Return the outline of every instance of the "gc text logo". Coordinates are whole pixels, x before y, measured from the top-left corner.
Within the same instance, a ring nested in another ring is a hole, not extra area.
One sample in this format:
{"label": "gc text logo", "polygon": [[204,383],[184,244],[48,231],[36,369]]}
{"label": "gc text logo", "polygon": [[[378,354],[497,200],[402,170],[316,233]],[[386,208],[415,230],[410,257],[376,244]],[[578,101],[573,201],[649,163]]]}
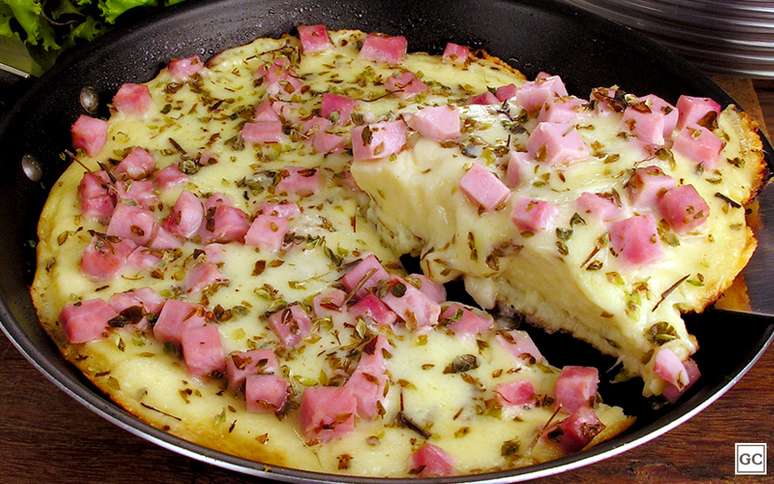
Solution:
{"label": "gc text logo", "polygon": [[735,443],[735,475],[767,475],[767,443]]}

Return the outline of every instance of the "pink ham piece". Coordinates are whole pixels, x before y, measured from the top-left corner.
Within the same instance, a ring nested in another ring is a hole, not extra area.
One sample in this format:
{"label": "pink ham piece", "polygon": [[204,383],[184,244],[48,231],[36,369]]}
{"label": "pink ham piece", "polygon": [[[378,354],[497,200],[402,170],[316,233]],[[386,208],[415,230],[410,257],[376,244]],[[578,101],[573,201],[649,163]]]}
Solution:
{"label": "pink ham piece", "polygon": [[182,58],[173,58],[169,63],[167,67],[172,78],[177,81],[185,81],[202,70],[205,66],[201,59],[198,55]]}
{"label": "pink ham piece", "polygon": [[186,239],[193,237],[197,232],[201,226],[204,219],[204,208],[202,203],[197,196],[192,193],[184,190],[179,196],[168,216],[164,221],[162,226],[171,233]]}
{"label": "pink ham piece", "polygon": [[244,243],[247,245],[257,247],[263,251],[272,252],[277,252],[282,246],[289,225],[287,219],[283,217],[261,214],[259,214],[253,221],[244,238]]}
{"label": "pink ham piece", "polygon": [[496,396],[499,403],[504,407],[521,407],[530,405],[535,402],[535,391],[532,383],[528,380],[519,380],[514,382],[498,384],[495,389]]}
{"label": "pink ham piece", "polygon": [[153,213],[146,209],[123,204],[119,204],[114,211],[107,229],[107,235],[120,237],[131,240],[139,245],[147,245],[154,237],[157,225]]}
{"label": "pink ham piece", "polygon": [[184,280],[183,288],[186,293],[195,293],[217,284],[226,284],[230,281],[225,275],[221,273],[217,265],[210,262],[205,262],[197,265],[190,269]]}
{"label": "pink ham piece", "polygon": [[326,442],[340,437],[354,430],[357,407],[357,400],[348,387],[325,387],[306,387],[302,396],[299,413],[300,424],[303,435],[308,442]]}
{"label": "pink ham piece", "polygon": [[347,140],[342,136],[330,133],[323,132],[319,132],[312,135],[311,142],[312,146],[315,152],[321,154],[338,153],[344,150]]}
{"label": "pink ham piece", "polygon": [[311,320],[299,304],[294,305],[276,312],[269,316],[268,321],[269,325],[284,347],[290,349],[294,348],[299,345],[302,341],[311,332]]}
{"label": "pink ham piece", "polygon": [[345,386],[351,390],[357,401],[357,410],[360,417],[368,420],[376,418],[380,412],[379,403],[383,402],[385,397],[384,392],[385,386],[388,379],[384,361],[383,350],[389,351],[389,345],[384,336],[379,335],[368,342],[364,348],[357,367],[347,382]]}
{"label": "pink ham piece", "polygon": [[467,308],[460,304],[454,303],[450,303],[446,308],[441,315],[442,319],[449,321],[448,328],[457,336],[474,336],[484,332],[491,328],[494,322],[491,316],[482,314]]}
{"label": "pink ham piece", "polygon": [[514,201],[510,219],[519,230],[535,233],[545,230],[551,226],[558,211],[557,207],[553,204],[546,201],[524,197],[519,197]]}
{"label": "pink ham piece", "polygon": [[583,139],[571,123],[560,123],[540,122],[530,135],[527,144],[527,148],[530,156],[540,162],[548,164],[568,163],[585,159],[589,157],[589,150]]}
{"label": "pink ham piece", "polygon": [[301,213],[301,212],[297,204],[284,200],[277,203],[263,202],[259,209],[260,213],[262,214],[286,218],[291,218]]}
{"label": "pink ham piece", "polygon": [[279,95],[289,95],[301,90],[304,84],[288,69],[289,63],[288,59],[284,57],[279,57],[269,64],[265,64],[258,69],[256,73],[256,78],[261,79],[266,86],[266,91],[269,96],[275,97]]}
{"label": "pink ham piece", "polygon": [[662,146],[670,139],[678,120],[678,112],[676,108],[653,94],[638,98],[638,104],[627,106],[623,115],[623,122],[630,132],[636,136],[642,143],[649,145]]}
{"label": "pink ham piece", "polygon": [[356,161],[377,159],[387,157],[393,154],[400,152],[406,143],[406,133],[407,129],[405,123],[400,120],[389,122],[381,122],[364,126],[355,127],[352,131],[353,159]]}
{"label": "pink ham piece", "polygon": [[400,64],[403,60],[407,51],[407,39],[403,36],[391,36],[375,33],[370,33],[366,38],[360,51],[360,57],[368,60],[390,64]]}
{"label": "pink ham piece", "polygon": [[440,477],[449,476],[454,473],[454,460],[440,448],[426,441],[419,449],[412,454],[412,468],[411,473],[423,477]]}
{"label": "pink ham piece", "polygon": [[346,309],[344,302],[347,295],[344,291],[334,288],[329,288],[316,295],[313,300],[313,308],[316,316],[319,318],[333,317],[342,314]]}
{"label": "pink ham piece", "polygon": [[232,206],[231,201],[225,196],[218,194],[214,194],[207,199],[204,205],[205,211],[205,217],[204,222],[201,226],[198,233],[201,238],[203,244],[208,244],[214,242],[225,243],[235,241],[242,241],[246,233],[250,227],[250,222],[247,215],[241,210]]}
{"label": "pink ham piece", "polygon": [[470,52],[468,47],[457,44],[448,41],[442,55],[443,60],[455,63],[462,63],[467,61]]}
{"label": "pink ham piece", "polygon": [[418,132],[424,137],[440,142],[459,139],[461,126],[459,112],[457,109],[451,106],[439,106],[437,107],[429,107],[421,109],[410,118],[407,125]]}
{"label": "pink ham piece", "polygon": [[711,170],[717,167],[720,153],[724,146],[723,141],[711,131],[706,128],[699,126],[688,127],[679,132],[674,142],[673,151],[697,163],[702,165],[705,170]]}
{"label": "pink ham piece", "polygon": [[585,102],[575,97],[570,96],[566,97],[555,98],[543,104],[538,116],[538,122],[569,123],[575,123],[583,110]]}
{"label": "pink ham piece", "polygon": [[130,240],[123,240],[118,237],[112,237],[99,234],[93,237],[90,243],[83,252],[80,265],[82,272],[91,278],[97,280],[107,280],[112,278],[120,272],[126,263],[129,256],[136,247],[136,244]]}
{"label": "pink ham piece", "polygon": [[590,408],[586,407],[582,407],[565,419],[547,431],[544,435],[546,438],[557,443],[564,452],[569,453],[577,452],[581,450],[593,440],[595,436],[602,432],[605,426],[598,418],[595,412]]}
{"label": "pink ham piece", "polygon": [[369,293],[363,297],[349,308],[349,313],[354,319],[359,317],[369,319],[381,326],[392,326],[397,319],[397,315],[384,304],[376,295]]}
{"label": "pink ham piece", "polygon": [[473,165],[460,180],[460,188],[470,201],[479,206],[482,210],[487,212],[496,210],[502,207],[510,195],[510,191],[506,185],[493,173],[482,165],[475,162]]}
{"label": "pink ham piece", "polygon": [[356,296],[361,298],[370,289],[391,277],[374,255],[370,254],[351,267],[348,272],[342,277],[341,282],[344,287],[347,291],[352,291],[355,287],[359,287]]}
{"label": "pink ham piece", "polygon": [[269,413],[281,411],[284,407],[287,401],[290,390],[289,383],[284,378],[274,375],[251,375],[246,378],[245,387],[245,397],[246,407],[249,412],[258,413]]}
{"label": "pink ham piece", "polygon": [[615,219],[619,217],[623,214],[623,209],[620,204],[612,195],[583,192],[576,201],[576,205],[579,211],[582,216],[590,216],[600,221],[607,222]]}
{"label": "pink ham piece", "polygon": [[278,368],[278,361],[275,354],[272,350],[264,349],[255,350],[231,353],[226,358],[226,366],[225,373],[229,386],[232,391],[238,391],[242,386],[248,376],[263,374],[272,374],[276,372]]}
{"label": "pink ham piece", "polygon": [[104,221],[108,220],[114,211],[116,203],[116,198],[110,188],[112,187],[108,174],[103,170],[95,172],[89,172],[85,173],[79,184],[78,190],[81,210],[83,214],[89,217],[94,217]]}
{"label": "pink ham piece", "polygon": [[325,131],[330,128],[333,124],[329,119],[322,117],[318,116],[314,116],[302,122],[302,132],[305,134],[309,134],[320,133]]}
{"label": "pink ham piece", "polygon": [[427,91],[428,88],[426,84],[419,79],[413,72],[407,71],[394,74],[385,80],[385,89],[403,99],[409,99],[423,92]]}
{"label": "pink ham piece", "polygon": [[320,111],[321,116],[338,124],[343,125],[350,122],[352,112],[357,105],[357,101],[346,96],[329,93],[323,93]]}
{"label": "pink ham piece", "polygon": [[498,87],[495,91],[495,95],[500,102],[503,102],[516,96],[517,92],[517,87],[513,84],[508,84]]}
{"label": "pink ham piece", "polygon": [[563,97],[568,95],[565,85],[559,76],[551,76],[547,75],[538,75],[535,81],[528,82],[519,86],[516,97],[519,104],[529,113],[536,113],[542,108],[543,104],[556,97]]}
{"label": "pink ham piece", "polygon": [[408,328],[412,330],[431,327],[437,324],[440,313],[440,306],[429,298],[422,292],[402,279],[394,279],[390,284],[386,295],[382,298],[382,302],[398,315],[406,324]]}
{"label": "pink ham piece", "polygon": [[663,395],[669,402],[674,403],[699,379],[701,375],[698,366],[694,360],[690,358],[682,362],[688,378],[687,383],[678,388],[677,386],[671,385],[666,386],[663,391]]}
{"label": "pink ham piece", "polygon": [[155,159],[147,150],[137,147],[133,147],[127,155],[116,167],[114,171],[115,175],[122,175],[135,180],[143,178],[152,173],[155,168]]}
{"label": "pink ham piece", "polygon": [[637,215],[630,218],[613,223],[609,230],[611,246],[615,254],[625,263],[632,266],[640,266],[654,262],[662,256],[662,251],[658,239],[656,223],[653,217],[649,215]]}
{"label": "pink ham piece", "polygon": [[225,261],[224,244],[212,243],[207,245],[203,248],[207,261],[212,263],[219,264]]}
{"label": "pink ham piece", "polygon": [[510,151],[508,157],[508,161],[504,183],[510,188],[516,188],[521,182],[530,169],[531,158],[528,153],[524,152]]}
{"label": "pink ham piece", "polygon": [[166,167],[157,172],[154,177],[154,182],[158,188],[162,190],[167,189],[182,183],[186,183],[188,180],[188,176],[181,172],[176,164],[174,164]]}
{"label": "pink ham piece", "polygon": [[658,206],[663,217],[672,229],[678,233],[683,233],[696,228],[704,223],[709,216],[710,212],[709,206],[696,190],[693,185],[681,185],[681,186],[670,189],[664,193],[658,201]]}
{"label": "pink ham piece", "polygon": [[655,354],[653,368],[654,373],[668,384],[679,389],[683,388],[689,381],[688,373],[683,363],[673,351],[668,348],[661,347]]}
{"label": "pink ham piece", "polygon": [[137,306],[141,307],[144,313],[157,315],[161,310],[166,300],[154,290],[148,287],[144,287],[114,294],[110,299],[109,303],[112,308],[119,313],[127,308]]}
{"label": "pink ham piece", "polygon": [[159,314],[159,316],[153,328],[154,337],[161,342],[169,342],[175,344],[181,344],[184,329],[191,327],[200,327],[206,325],[206,320],[204,316],[204,308],[199,305],[173,299],[168,299],[164,304]]}
{"label": "pink ham piece", "polygon": [[150,209],[155,209],[159,203],[159,199],[155,192],[155,187],[153,182],[149,180],[138,180],[136,181],[118,182],[116,185],[118,198],[123,201],[130,201],[143,208]]}
{"label": "pink ham piece", "polygon": [[518,358],[532,360],[536,362],[543,362],[545,360],[529,334],[524,331],[518,330],[513,330],[505,332],[499,332],[495,338],[503,348],[514,356]]}
{"label": "pink ham piece", "polygon": [[484,105],[499,104],[500,102],[496,95],[488,91],[474,96],[468,99],[468,104],[473,105]]}
{"label": "pink ham piece", "polygon": [[225,369],[225,360],[219,331],[215,325],[205,325],[197,327],[186,327],[183,331],[181,339],[181,344],[184,360],[188,369],[189,373],[195,376],[209,376],[216,372],[223,372]]}
{"label": "pink ham piece", "polygon": [[308,54],[323,51],[333,46],[329,38],[326,26],[322,24],[317,24],[315,25],[299,25],[297,28],[303,53]]}
{"label": "pink ham piece", "polygon": [[281,121],[256,121],[246,123],[242,128],[240,133],[244,141],[250,143],[257,144],[276,143],[281,141],[283,136]]}
{"label": "pink ham piece", "polygon": [[557,405],[567,412],[571,413],[582,407],[592,407],[596,396],[599,379],[598,370],[592,367],[572,366],[565,366],[562,370],[555,384],[555,396]]}
{"label": "pink ham piece", "polygon": [[280,194],[290,194],[303,197],[312,195],[318,191],[322,184],[322,180],[319,169],[313,168],[306,168],[290,167],[281,171],[282,178],[276,186],[275,193]]}
{"label": "pink ham piece", "polygon": [[93,299],[72,304],[68,304],[60,313],[59,320],[66,335],[70,343],[75,344],[85,343],[103,338],[106,334],[108,327],[108,322],[119,315],[108,303],[100,299]]}
{"label": "pink ham piece", "polygon": [[181,241],[162,227],[159,226],[153,239],[150,243],[149,248],[160,250],[170,249],[174,249],[182,247]]}
{"label": "pink ham piece", "polygon": [[273,122],[282,121],[279,115],[274,109],[272,101],[266,97],[256,108],[253,120],[260,122]]}
{"label": "pink ham piece", "polygon": [[103,120],[84,115],[80,115],[71,127],[72,144],[74,148],[83,150],[89,156],[95,156],[101,151],[107,140],[108,122]]}
{"label": "pink ham piece", "polygon": [[708,114],[715,113],[715,116],[719,115],[722,107],[716,102],[710,98],[694,97],[682,95],[678,100],[677,104],[677,108],[679,112],[679,118],[677,124],[677,129],[681,130],[686,127],[695,125],[707,117]]}
{"label": "pink ham piece", "polygon": [[422,274],[411,274],[410,276],[415,282],[419,282],[419,286],[418,289],[434,302],[440,304],[446,300],[447,293],[445,287],[441,284],[434,281]]}
{"label": "pink ham piece", "polygon": [[635,170],[632,176],[626,184],[626,187],[630,202],[637,207],[648,208],[655,206],[659,198],[668,190],[674,187],[677,184],[673,178],[667,175],[658,166],[647,166]]}
{"label": "pink ham piece", "polygon": [[154,268],[162,261],[162,254],[160,251],[140,246],[135,249],[127,258],[127,266],[141,270],[149,270]]}
{"label": "pink ham piece", "polygon": [[125,83],[119,89],[113,98],[113,106],[120,112],[126,115],[133,116],[140,116],[145,114],[151,106],[152,100],[149,88],[143,84]]}

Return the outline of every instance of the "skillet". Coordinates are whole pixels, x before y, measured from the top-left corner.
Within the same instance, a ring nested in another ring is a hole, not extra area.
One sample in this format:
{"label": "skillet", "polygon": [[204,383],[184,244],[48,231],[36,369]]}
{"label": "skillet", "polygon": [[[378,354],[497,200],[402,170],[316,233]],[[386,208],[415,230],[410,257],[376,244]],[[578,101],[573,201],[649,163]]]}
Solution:
{"label": "skillet", "polygon": [[[337,0],[323,4],[310,0],[235,0],[191,1],[127,26],[64,56],[49,73],[29,87],[0,122],[0,201],[0,222],[5,234],[0,240],[0,318],[3,331],[28,360],[62,390],[107,420],[152,442],[195,459],[253,475],[285,480],[325,482],[341,480],[341,476],[269,467],[198,446],[147,426],[109,401],[64,360],[38,323],[27,291],[34,272],[34,251],[28,241],[35,239],[35,226],[48,190],[67,165],[58,156],[69,144],[69,125],[81,111],[78,98],[82,86],[94,86],[104,101],[124,82],[143,82],[151,79],[170,57],[199,54],[205,57],[263,36],[277,36],[302,23],[325,23],[331,28],[350,28],[406,35],[411,49],[440,53],[447,40],[482,48],[518,67],[531,79],[541,70],[561,74],[570,92],[583,93],[596,86],[618,84],[633,93],[654,93],[672,102],[681,94],[711,97],[724,105],[734,100],[685,61],[627,29],[552,0],[490,1]],[[447,482],[475,481],[508,482],[553,474],[610,457],[658,436],[690,418],[723,394],[749,369],[774,338],[774,327],[759,316],[711,312],[687,317],[689,327],[702,346],[696,358],[705,375],[676,406],[654,408],[640,397],[640,381],[612,385],[603,383],[600,390],[608,403],[620,405],[639,420],[629,431],[589,451],[529,468],[443,480]],[[569,337],[530,331],[547,358],[558,366],[569,364],[594,365],[603,371],[612,366],[613,361]],[[24,154],[31,154],[39,161],[43,176],[39,183],[29,181],[19,164]],[[772,166],[774,150],[764,141],[768,164]],[[360,478],[359,482],[399,482],[394,480]],[[462,291],[452,284],[450,294],[462,297]]]}

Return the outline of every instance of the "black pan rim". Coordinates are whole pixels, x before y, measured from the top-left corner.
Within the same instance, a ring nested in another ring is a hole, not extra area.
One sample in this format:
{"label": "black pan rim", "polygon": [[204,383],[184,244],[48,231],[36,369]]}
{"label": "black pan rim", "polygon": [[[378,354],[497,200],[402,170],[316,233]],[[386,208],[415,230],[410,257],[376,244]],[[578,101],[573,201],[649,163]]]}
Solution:
{"label": "black pan rim", "polygon": [[[0,328],[13,344],[32,365],[60,389],[93,412],[117,426],[159,446],[206,463],[255,476],[291,481],[316,482],[338,482],[354,479],[344,475],[313,472],[278,466],[270,466],[236,457],[186,441],[148,425],[122,409],[99,393],[59,370],[32,342],[15,322],[6,301],[0,302]],[[750,349],[750,357],[736,369],[734,377],[711,388],[707,398],[701,399],[696,395],[676,406],[664,417],[634,432],[625,434],[582,453],[541,464],[524,468],[443,479],[446,482],[510,482],[548,476],[590,464],[617,455],[660,436],[696,415],[720,397],[747,373],[774,340],[774,325],[770,325],[756,347]],[[8,124],[35,96],[36,92],[48,85],[71,65],[99,50],[113,41],[137,33],[154,24],[180,16],[194,16],[205,15],[209,9],[228,8],[241,0],[193,0],[146,18],[136,24],[122,28],[110,33],[98,41],[66,54],[55,67],[33,85],[19,100],[0,123],[0,134],[6,131]],[[705,89],[716,93],[716,98],[725,104],[734,103],[733,99],[694,67],[665,48],[631,30],[591,14],[580,11],[557,0],[529,0],[525,2],[562,15],[572,15],[602,27],[626,43],[636,43],[661,56],[665,62],[673,64],[688,72]],[[358,482],[379,483],[416,482],[439,482],[435,479],[371,478],[357,477]],[[766,139],[762,136],[769,168],[774,162],[774,151]],[[503,0],[497,3],[513,3]]]}

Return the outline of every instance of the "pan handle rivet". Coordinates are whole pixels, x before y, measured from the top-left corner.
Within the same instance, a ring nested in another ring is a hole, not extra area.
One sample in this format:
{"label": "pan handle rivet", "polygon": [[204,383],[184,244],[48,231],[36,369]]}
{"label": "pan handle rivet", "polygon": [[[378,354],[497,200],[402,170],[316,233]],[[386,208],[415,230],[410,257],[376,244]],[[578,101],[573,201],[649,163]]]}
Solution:
{"label": "pan handle rivet", "polygon": [[22,158],[21,163],[22,169],[26,177],[30,180],[34,182],[40,181],[42,177],[42,169],[38,161],[31,155],[25,154]]}
{"label": "pan handle rivet", "polygon": [[79,99],[81,105],[84,110],[91,114],[95,114],[99,107],[99,97],[96,91],[92,86],[86,86],[81,89]]}

